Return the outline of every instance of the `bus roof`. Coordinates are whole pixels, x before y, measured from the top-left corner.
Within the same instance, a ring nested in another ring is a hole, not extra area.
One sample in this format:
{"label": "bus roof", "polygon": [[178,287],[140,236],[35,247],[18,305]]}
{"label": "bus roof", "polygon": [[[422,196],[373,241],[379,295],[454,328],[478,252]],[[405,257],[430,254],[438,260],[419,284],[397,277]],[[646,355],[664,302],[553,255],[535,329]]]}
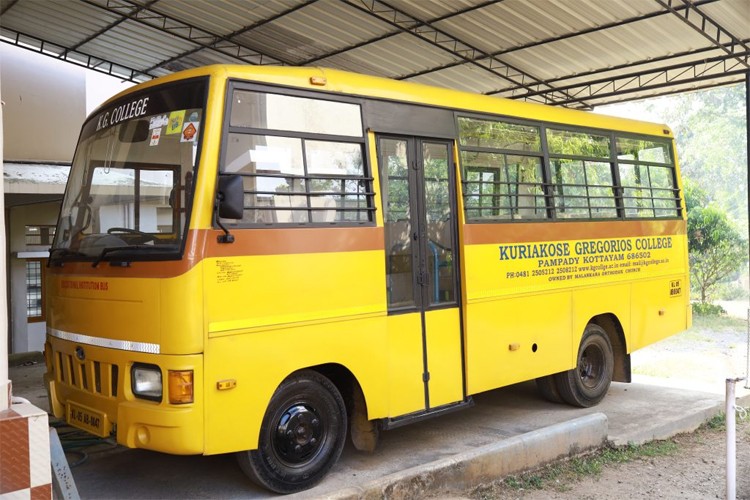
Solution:
{"label": "bus roof", "polygon": [[[456,90],[320,67],[263,66],[251,65],[212,65],[178,72],[146,82],[122,92],[107,102],[134,91],[168,82],[201,76],[246,80],[260,83],[381,99],[433,106],[479,113],[483,113],[598,129],[608,129],[668,137],[672,137],[672,132],[667,125],[617,117],[554,106],[532,103]],[[314,76],[317,83],[313,83]]]}

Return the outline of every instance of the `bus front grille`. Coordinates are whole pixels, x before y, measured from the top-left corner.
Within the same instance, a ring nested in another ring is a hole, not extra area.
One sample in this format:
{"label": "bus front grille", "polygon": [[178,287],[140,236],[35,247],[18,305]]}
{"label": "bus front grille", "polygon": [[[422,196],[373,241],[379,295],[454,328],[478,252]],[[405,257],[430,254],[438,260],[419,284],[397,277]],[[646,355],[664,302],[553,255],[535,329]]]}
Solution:
{"label": "bus front grille", "polygon": [[65,384],[90,393],[112,398],[118,397],[118,365],[89,360],[80,361],[70,354],[57,352],[55,372],[58,382]]}

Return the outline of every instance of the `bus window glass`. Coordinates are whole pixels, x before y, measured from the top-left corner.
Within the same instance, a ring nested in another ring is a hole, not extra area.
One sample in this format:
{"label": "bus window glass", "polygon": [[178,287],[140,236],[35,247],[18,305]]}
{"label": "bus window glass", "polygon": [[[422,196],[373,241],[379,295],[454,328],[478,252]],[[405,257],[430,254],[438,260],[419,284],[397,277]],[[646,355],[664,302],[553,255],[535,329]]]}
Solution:
{"label": "bus window glass", "polygon": [[623,199],[626,217],[654,217],[653,203],[651,193],[650,182],[648,172],[648,166],[642,165],[625,164],[620,163],[619,168],[620,178],[623,189]]}
{"label": "bus window glass", "polygon": [[308,222],[305,180],[301,139],[284,137],[243,134],[230,134],[227,150],[225,173],[237,173],[243,176],[246,209],[242,222],[257,223],[292,222]]}
{"label": "bus window glass", "polygon": [[610,137],[588,133],[564,130],[547,129],[546,132],[548,145],[550,154],[570,156],[580,156],[594,158],[610,158],[611,154],[610,149]]}
{"label": "bus window glass", "polygon": [[671,164],[670,145],[669,141],[659,142],[653,140],[629,138],[617,137],[617,157],[623,160],[632,160],[640,162],[646,162],[666,164]]}
{"label": "bus window glass", "polygon": [[450,217],[451,211],[449,165],[448,157],[449,153],[448,147],[443,143],[423,143],[424,183],[426,225],[428,240],[427,259],[427,271],[430,277],[427,281],[428,285],[428,291],[427,295],[430,305],[434,305],[455,302],[455,290],[454,267]]}
{"label": "bus window glass", "polygon": [[381,139],[380,144],[380,157],[383,164],[384,177],[382,187],[386,252],[386,288],[389,309],[415,307],[413,275],[412,238],[412,231],[410,205],[409,174],[406,141],[395,139]]}
{"label": "bus window glass", "polygon": [[557,218],[610,218],[617,217],[617,213],[613,186],[611,166],[608,162],[598,162],[585,160],[559,159],[552,158],[550,162],[550,168],[553,187],[555,209]]}
{"label": "bus window glass", "polygon": [[543,187],[542,165],[541,158],[536,157],[467,151],[462,151],[462,162],[465,205],[467,216],[470,220],[493,219],[538,219],[547,217]]}
{"label": "bus window glass", "polygon": [[292,224],[371,223],[373,218],[371,179],[366,176],[363,129],[360,106],[355,104],[245,90],[233,90],[230,114],[230,126],[222,169],[223,173],[238,173],[244,177],[245,203],[244,218],[240,221],[224,221],[229,225],[246,224]]}
{"label": "bus window glass", "polygon": [[621,183],[623,187],[623,201],[626,217],[640,218],[663,217],[675,217],[679,215],[679,194],[676,187],[674,167],[672,162],[671,149],[671,143],[667,141],[624,137],[617,137],[618,165]]}
{"label": "bus window glass", "polygon": [[471,147],[540,152],[541,148],[540,132],[538,127],[505,122],[459,117],[459,134],[461,146]]}
{"label": "bus window glass", "polygon": [[336,220],[337,213],[336,206],[342,209],[342,219],[355,220],[362,215],[360,209],[366,207],[366,202],[364,186],[360,179],[364,176],[362,150],[360,144],[309,140],[304,142],[308,175],[318,177],[310,180],[312,215],[313,222],[331,222]]}
{"label": "bus window glass", "polygon": [[197,163],[207,80],[194,80],[147,90],[105,105],[85,123],[71,169],[53,246],[52,259],[108,259],[141,260],[177,258],[182,244],[192,197],[194,170]]}
{"label": "bus window glass", "polygon": [[230,119],[230,126],[236,127],[253,128],[354,137],[361,137],[363,133],[360,106],[353,104],[252,91],[236,90],[233,95],[233,100]]}

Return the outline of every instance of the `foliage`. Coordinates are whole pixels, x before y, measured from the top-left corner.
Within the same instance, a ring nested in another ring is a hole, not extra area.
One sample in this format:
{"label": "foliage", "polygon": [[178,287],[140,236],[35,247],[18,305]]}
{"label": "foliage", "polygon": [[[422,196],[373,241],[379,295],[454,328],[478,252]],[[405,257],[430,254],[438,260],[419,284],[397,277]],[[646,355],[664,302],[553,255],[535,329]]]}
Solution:
{"label": "foliage", "polygon": [[726,314],[726,310],[719,305],[702,302],[698,303],[693,303],[692,308],[693,314],[697,315],[706,316],[720,316]]}
{"label": "foliage", "polygon": [[690,182],[686,182],[685,194],[688,213],[687,233],[690,253],[691,283],[699,294],[701,303],[706,304],[714,293],[718,285],[738,270],[748,258],[748,244],[729,220],[727,214],[715,204],[708,202],[709,198],[707,193]]}
{"label": "foliage", "polygon": [[744,83],[697,92],[690,92],[651,101],[646,105],[646,111],[661,121],[670,125],[674,133],[683,177],[691,180],[710,194],[707,201],[712,201],[742,228],[747,227],[747,148]]}
{"label": "foliage", "polygon": [[712,430],[724,431],[726,427],[726,416],[724,412],[720,412],[707,421],[704,425],[707,429]]}

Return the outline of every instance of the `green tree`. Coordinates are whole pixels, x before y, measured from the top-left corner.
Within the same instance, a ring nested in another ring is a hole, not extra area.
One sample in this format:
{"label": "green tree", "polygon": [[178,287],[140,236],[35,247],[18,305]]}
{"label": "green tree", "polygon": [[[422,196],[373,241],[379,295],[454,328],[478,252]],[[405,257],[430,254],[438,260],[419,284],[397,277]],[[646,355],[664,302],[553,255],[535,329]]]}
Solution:
{"label": "green tree", "polygon": [[691,180],[710,194],[706,199],[712,201],[740,227],[745,228],[748,222],[747,205],[747,149],[744,83],[696,92],[690,92],[649,101],[645,110],[671,127],[674,133],[683,177]]}
{"label": "green tree", "polygon": [[708,303],[716,286],[734,273],[748,260],[748,245],[737,230],[730,222],[726,212],[709,202],[707,193],[689,182],[686,182],[685,193],[688,212],[688,238],[692,285],[700,296],[701,303]]}

